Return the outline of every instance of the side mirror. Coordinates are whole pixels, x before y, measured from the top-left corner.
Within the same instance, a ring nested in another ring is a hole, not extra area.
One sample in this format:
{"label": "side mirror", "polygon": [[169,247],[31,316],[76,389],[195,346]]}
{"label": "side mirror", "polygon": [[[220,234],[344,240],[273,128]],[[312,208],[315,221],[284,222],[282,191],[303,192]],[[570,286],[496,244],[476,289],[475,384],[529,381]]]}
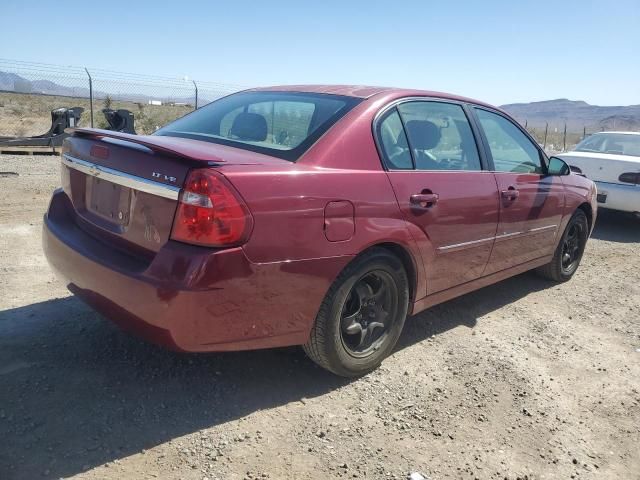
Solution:
{"label": "side mirror", "polygon": [[557,157],[553,156],[549,158],[548,174],[554,176],[565,176],[571,174],[571,170],[568,164],[563,160]]}

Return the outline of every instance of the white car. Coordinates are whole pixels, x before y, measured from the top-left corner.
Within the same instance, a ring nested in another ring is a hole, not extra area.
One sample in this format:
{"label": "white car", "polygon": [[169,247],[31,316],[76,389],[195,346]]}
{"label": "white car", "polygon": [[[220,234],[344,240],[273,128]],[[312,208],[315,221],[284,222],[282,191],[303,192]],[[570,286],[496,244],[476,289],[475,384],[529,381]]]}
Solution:
{"label": "white car", "polygon": [[571,167],[574,172],[582,174],[596,183],[598,191],[597,199],[600,208],[636,213],[640,217],[640,132],[600,132],[589,136],[582,140],[573,151],[558,155]]}

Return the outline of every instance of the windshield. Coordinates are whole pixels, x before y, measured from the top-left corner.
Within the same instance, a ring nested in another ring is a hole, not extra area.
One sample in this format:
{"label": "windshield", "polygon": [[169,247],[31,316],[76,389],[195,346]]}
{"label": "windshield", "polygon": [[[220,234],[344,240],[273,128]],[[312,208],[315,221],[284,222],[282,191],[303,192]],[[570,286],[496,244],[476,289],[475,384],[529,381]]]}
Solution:
{"label": "windshield", "polygon": [[640,156],[640,135],[617,133],[599,133],[590,136],[581,141],[576,147],[574,151],[581,152],[592,152],[625,155],[636,156]]}
{"label": "windshield", "polygon": [[155,135],[189,138],[232,146],[270,155],[292,161],[296,160],[325,132],[361,100],[357,98],[334,95],[290,92],[252,91],[239,93],[220,99],[177,120],[157,131]]}

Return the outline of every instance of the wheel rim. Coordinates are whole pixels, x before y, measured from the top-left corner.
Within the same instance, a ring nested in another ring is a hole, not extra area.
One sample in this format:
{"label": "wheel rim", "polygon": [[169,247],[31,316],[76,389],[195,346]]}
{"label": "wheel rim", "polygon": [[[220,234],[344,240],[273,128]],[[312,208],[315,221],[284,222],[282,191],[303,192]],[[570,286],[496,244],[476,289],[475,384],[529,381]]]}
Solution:
{"label": "wheel rim", "polygon": [[390,274],[381,270],[375,270],[365,274],[353,285],[341,312],[340,325],[342,343],[350,355],[357,357],[365,357],[373,353],[383,345],[389,334],[390,328],[397,315],[398,303],[398,293],[394,280]]}
{"label": "wheel rim", "polygon": [[561,262],[562,260],[562,268],[565,273],[572,271],[576,267],[581,255],[582,237],[583,226],[578,223],[571,224],[563,242]]}

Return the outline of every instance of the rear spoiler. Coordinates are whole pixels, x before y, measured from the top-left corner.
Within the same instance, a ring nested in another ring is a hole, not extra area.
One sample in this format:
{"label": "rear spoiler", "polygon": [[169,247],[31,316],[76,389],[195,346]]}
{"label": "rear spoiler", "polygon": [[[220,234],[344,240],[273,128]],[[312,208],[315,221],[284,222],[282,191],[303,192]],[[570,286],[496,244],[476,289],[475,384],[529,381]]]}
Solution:
{"label": "rear spoiler", "polygon": [[209,164],[222,164],[226,162],[216,155],[212,153],[210,147],[206,142],[175,137],[159,136],[151,136],[137,135],[100,129],[88,128],[68,128],[64,131],[71,136],[77,137],[90,138],[123,147],[145,152],[151,154],[157,153],[190,160],[194,160],[206,162]]}

